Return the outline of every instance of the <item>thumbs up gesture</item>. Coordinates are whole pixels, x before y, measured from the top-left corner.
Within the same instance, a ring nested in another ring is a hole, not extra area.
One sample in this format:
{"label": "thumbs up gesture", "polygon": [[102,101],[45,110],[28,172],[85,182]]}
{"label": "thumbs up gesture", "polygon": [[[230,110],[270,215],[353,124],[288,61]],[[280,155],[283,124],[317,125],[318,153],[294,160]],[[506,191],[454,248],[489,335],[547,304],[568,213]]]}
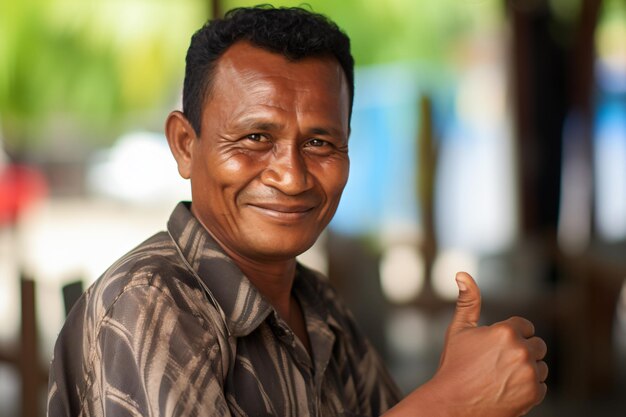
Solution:
{"label": "thumbs up gesture", "polygon": [[533,323],[517,316],[490,326],[478,326],[481,307],[480,290],[469,274],[461,272],[456,275],[459,292],[455,313],[447,331],[445,343],[438,370],[432,379],[409,395],[386,415],[393,416],[447,416],[516,417],[524,415],[534,406],[541,402],[545,396],[547,388],[545,382],[549,370],[543,359],[548,349],[543,340],[535,336]]}
{"label": "thumbs up gesture", "polygon": [[459,292],[455,313],[446,335],[446,340],[439,367],[434,379],[444,384],[451,400],[458,401],[458,406],[472,412],[462,415],[479,415],[483,417],[507,416],[516,417],[524,414],[543,400],[547,389],[545,382],[549,370],[543,359],[547,350],[546,344],[538,337],[534,336],[534,325],[526,319],[516,317],[485,327],[478,327],[481,305],[480,290],[469,274],[461,272],[456,275]]}

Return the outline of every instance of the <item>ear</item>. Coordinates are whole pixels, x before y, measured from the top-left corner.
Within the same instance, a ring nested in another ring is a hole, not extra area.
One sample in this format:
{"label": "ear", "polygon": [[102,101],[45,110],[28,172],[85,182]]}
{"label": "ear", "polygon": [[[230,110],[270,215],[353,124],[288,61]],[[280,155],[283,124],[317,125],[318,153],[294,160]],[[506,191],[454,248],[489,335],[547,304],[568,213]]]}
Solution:
{"label": "ear", "polygon": [[172,111],[169,115],[166,121],[165,128],[165,132],[170,149],[177,163],[179,173],[184,179],[189,179],[191,175],[192,156],[194,144],[197,137],[195,131],[183,113],[179,111]]}

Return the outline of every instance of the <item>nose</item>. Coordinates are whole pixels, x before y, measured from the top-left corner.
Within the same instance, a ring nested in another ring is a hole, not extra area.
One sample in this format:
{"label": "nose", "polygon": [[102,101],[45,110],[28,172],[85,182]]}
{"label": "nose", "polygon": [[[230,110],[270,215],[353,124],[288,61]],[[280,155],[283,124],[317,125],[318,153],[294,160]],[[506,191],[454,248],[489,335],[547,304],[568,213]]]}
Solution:
{"label": "nose", "polygon": [[282,147],[278,146],[269,158],[267,165],[261,175],[261,179],[264,184],[278,190],[287,195],[297,195],[312,188],[313,186],[313,179],[307,168],[306,162],[297,145],[290,144]]}

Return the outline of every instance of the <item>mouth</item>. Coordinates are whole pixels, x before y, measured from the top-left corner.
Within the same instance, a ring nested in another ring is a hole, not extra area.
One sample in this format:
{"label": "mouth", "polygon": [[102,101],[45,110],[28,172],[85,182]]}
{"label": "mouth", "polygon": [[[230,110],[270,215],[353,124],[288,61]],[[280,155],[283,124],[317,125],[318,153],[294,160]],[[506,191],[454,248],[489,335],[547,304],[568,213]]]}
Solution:
{"label": "mouth", "polygon": [[248,207],[261,214],[280,221],[297,221],[303,219],[313,212],[316,206],[308,204],[290,204],[268,203],[256,203],[252,204],[248,204]]}

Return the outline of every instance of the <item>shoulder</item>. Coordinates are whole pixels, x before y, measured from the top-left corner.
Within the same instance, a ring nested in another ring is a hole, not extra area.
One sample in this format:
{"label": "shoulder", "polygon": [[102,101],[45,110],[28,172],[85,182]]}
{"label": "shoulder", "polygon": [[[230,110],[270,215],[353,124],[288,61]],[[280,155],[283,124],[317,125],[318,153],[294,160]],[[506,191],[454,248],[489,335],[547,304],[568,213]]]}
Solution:
{"label": "shoulder", "polygon": [[203,299],[200,287],[180,257],[175,246],[166,232],[162,232],[153,236],[120,258],[99,278],[88,289],[84,295],[85,307],[96,320],[105,315],[116,304],[123,302],[127,295],[145,293],[146,297],[157,298],[177,306],[184,310],[193,311],[198,308],[198,302]]}
{"label": "shoulder", "polygon": [[[210,341],[204,339],[217,337],[217,333],[223,333],[223,323],[217,309],[208,301],[204,291],[194,274],[182,259],[167,232],[161,232],[150,238],[120,258],[99,278],[84,293],[71,311],[61,332],[57,344],[63,344],[63,339],[82,340],[82,355],[86,361],[92,354],[104,332],[110,336],[124,333],[124,337],[136,340],[147,337],[151,331],[157,331],[161,335],[170,330],[187,338],[189,343],[205,343]],[[151,330],[150,326],[152,322],[159,323],[159,327]]]}
{"label": "shoulder", "polygon": [[[86,400],[90,395],[101,395],[104,386],[138,387],[161,383],[164,378],[177,378],[190,369],[201,367],[213,369],[211,378],[221,374],[220,350],[225,338],[225,328],[217,309],[208,301],[200,285],[178,253],[168,234],[164,232],[155,235],[124,255],[87,289],[70,312],[57,340],[50,370],[50,404],[64,403],[63,408],[76,410],[91,402]],[[126,382],[106,379],[104,369],[107,375],[123,375]]]}

